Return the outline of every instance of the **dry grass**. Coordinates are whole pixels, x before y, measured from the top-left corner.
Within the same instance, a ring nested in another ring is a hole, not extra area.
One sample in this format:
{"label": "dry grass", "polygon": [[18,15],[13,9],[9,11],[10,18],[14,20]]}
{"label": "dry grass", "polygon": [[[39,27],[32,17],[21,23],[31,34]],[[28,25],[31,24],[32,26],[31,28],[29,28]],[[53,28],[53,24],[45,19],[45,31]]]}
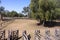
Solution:
{"label": "dry grass", "polygon": [[[25,19],[17,19],[13,21],[14,22],[8,25],[8,26],[4,28],[6,31],[6,37],[7,35],[7,31],[10,30],[19,30],[19,35],[21,36],[23,31],[26,30],[28,34],[31,34],[31,40],[35,39],[34,38],[34,31],[36,30],[40,30],[41,32],[42,35],[43,33],[43,36],[46,29],[50,29],[52,34],[54,35],[54,31],[56,28],[60,28],[60,27],[54,27],[50,28],[44,27],[41,25],[42,26],[37,26],[36,23],[39,23],[35,20],[33,20],[27,19],[29,20]],[[43,39],[43,38],[42,37],[42,39]]]}

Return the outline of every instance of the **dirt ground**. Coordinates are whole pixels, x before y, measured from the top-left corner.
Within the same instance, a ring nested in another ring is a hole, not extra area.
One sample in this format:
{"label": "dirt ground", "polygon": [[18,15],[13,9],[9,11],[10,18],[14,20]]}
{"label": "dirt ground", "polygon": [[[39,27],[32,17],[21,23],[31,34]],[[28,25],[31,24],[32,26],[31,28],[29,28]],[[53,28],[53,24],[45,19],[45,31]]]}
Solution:
{"label": "dirt ground", "polygon": [[[26,33],[31,35],[31,40],[34,40],[34,34],[35,30],[40,30],[41,31],[41,35],[44,35],[45,34],[45,30],[50,29],[52,35],[54,35],[54,30],[58,28],[60,29],[60,27],[51,27],[53,28],[44,27],[41,25],[42,26],[37,26],[38,21],[34,20],[26,19],[15,19],[15,20],[4,28],[2,29],[5,30],[6,30],[6,37],[8,33],[7,34],[8,30],[19,30],[19,36],[22,36],[22,32],[25,30],[28,32]],[[43,40],[43,36],[42,39],[40,40]]]}

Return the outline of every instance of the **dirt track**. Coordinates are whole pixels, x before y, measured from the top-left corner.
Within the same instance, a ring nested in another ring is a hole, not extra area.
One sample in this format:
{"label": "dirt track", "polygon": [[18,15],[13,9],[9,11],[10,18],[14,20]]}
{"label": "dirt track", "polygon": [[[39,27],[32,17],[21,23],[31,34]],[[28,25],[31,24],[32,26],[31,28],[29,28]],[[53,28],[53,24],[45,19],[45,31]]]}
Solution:
{"label": "dirt track", "polygon": [[[40,30],[41,32],[42,35],[43,33],[43,36],[46,29],[50,29],[52,34],[54,35],[54,32],[55,28],[60,28],[60,27],[54,27],[50,28],[44,27],[41,25],[42,26],[37,26],[36,23],[39,23],[35,20],[31,20],[27,19],[29,20],[25,19],[17,19],[13,21],[14,22],[10,24],[4,28],[6,31],[11,30],[19,30],[19,35],[21,36],[23,31],[26,30],[28,34],[32,35],[31,36],[31,40],[35,39],[34,38],[34,31],[36,30]],[[7,35],[7,32],[6,33]]]}

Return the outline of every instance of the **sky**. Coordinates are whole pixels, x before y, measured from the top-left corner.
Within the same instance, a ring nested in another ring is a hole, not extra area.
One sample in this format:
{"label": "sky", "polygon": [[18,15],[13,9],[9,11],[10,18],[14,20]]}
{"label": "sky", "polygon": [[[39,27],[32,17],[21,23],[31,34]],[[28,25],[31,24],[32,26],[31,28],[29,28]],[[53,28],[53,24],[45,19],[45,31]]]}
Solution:
{"label": "sky", "polygon": [[6,10],[12,11],[13,10],[19,12],[17,13],[22,12],[23,8],[24,7],[29,6],[30,2],[30,0],[1,0],[1,7],[2,5],[5,9]]}

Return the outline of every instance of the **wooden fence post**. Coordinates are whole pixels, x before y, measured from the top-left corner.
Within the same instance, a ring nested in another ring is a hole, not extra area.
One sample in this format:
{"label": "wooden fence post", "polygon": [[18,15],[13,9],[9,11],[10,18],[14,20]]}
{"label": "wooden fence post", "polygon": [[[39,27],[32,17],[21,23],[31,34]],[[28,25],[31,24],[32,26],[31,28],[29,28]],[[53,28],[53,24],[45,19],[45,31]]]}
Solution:
{"label": "wooden fence post", "polygon": [[23,34],[22,37],[23,37],[22,40],[28,40],[28,38],[26,30],[21,34]]}
{"label": "wooden fence post", "polygon": [[1,31],[0,32],[0,40],[5,40],[5,30]]}
{"label": "wooden fence post", "polygon": [[50,31],[50,30],[46,30],[45,33],[45,40],[51,40],[51,39],[50,36],[51,38]]}
{"label": "wooden fence post", "polygon": [[40,30],[36,30],[35,33],[35,40],[40,40],[41,38],[40,34]]}
{"label": "wooden fence post", "polygon": [[19,35],[17,34],[19,34],[19,30],[15,30],[17,31],[8,31],[8,40],[18,40]]}
{"label": "wooden fence post", "polygon": [[60,29],[55,29],[55,40],[60,40]]}

